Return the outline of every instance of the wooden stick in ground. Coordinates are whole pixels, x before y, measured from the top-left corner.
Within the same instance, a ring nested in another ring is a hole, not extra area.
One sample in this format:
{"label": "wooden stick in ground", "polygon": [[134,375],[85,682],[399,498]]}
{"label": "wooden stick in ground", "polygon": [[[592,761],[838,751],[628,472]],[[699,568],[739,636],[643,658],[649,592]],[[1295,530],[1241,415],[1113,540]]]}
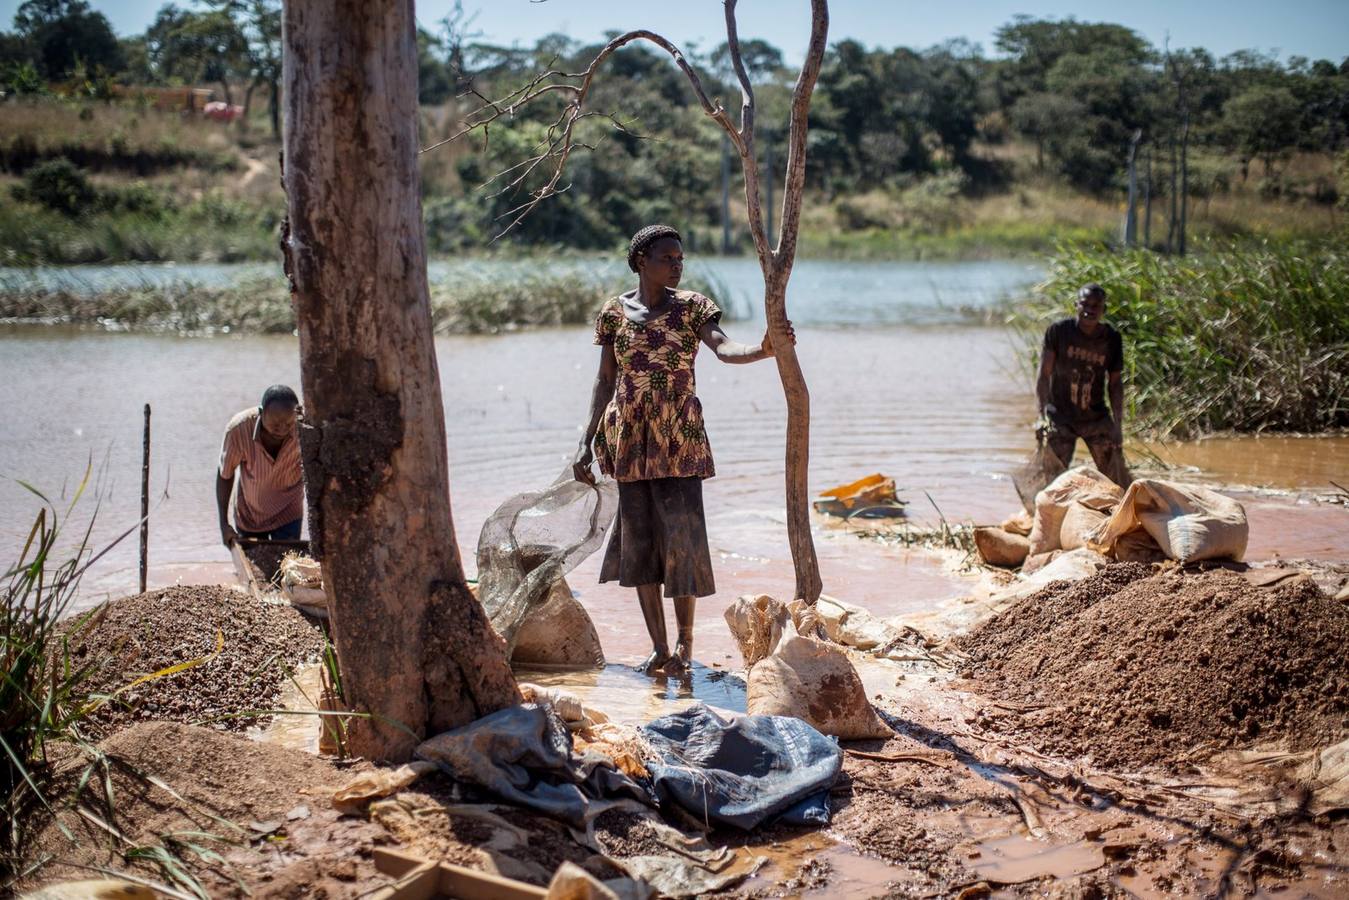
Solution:
{"label": "wooden stick in ground", "polygon": [[144,407],[143,454],[141,492],[141,518],[139,538],[139,593],[145,593],[147,589],[148,551],[148,501],[151,433],[151,406],[147,403]]}

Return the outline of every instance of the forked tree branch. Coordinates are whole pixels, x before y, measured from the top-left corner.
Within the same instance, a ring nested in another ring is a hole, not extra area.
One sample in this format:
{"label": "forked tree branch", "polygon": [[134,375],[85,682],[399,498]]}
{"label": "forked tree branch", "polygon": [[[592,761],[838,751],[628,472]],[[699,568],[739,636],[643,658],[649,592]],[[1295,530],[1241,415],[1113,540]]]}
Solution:
{"label": "forked tree branch", "polygon": [[[677,46],[659,34],[646,30],[634,30],[613,38],[581,72],[568,73],[550,69],[499,101],[484,99],[483,105],[469,114],[467,124],[452,136],[421,150],[425,153],[477,131],[487,132],[490,125],[504,118],[513,118],[517,111],[550,93],[561,93],[569,99],[557,120],[551,123],[541,144],[541,151],[523,163],[524,172],[512,180],[504,190],[518,187],[547,161],[552,161],[545,185],[531,191],[529,200],[506,214],[515,218],[495,237],[499,238],[517,226],[543,201],[561,192],[558,186],[575,145],[575,126],[585,118],[601,114],[582,111],[599,68],[617,50],[635,41],[648,41],[668,53],[687,78],[704,112],[724,129],[743,159],[748,151],[746,141],[720,103],[709,99],[698,75]],[[734,3],[730,2],[727,10],[733,9]]]}
{"label": "forked tree branch", "polygon": [[774,262],[787,276],[794,262],[802,205],[804,187],[809,106],[821,68],[826,48],[829,17],[827,0],[812,0],[812,30],[805,60],[794,89],[790,119],[788,156],[783,194],[783,206],[778,247],[774,250]]}

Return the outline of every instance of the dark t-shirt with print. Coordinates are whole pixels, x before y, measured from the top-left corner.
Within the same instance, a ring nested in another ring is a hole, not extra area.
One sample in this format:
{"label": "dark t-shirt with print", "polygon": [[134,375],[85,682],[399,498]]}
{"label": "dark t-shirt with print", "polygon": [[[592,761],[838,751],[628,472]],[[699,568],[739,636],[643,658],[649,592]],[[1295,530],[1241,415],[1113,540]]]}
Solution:
{"label": "dark t-shirt with print", "polygon": [[1067,424],[1090,422],[1110,416],[1106,401],[1107,374],[1121,371],[1123,363],[1122,341],[1119,332],[1103,322],[1092,336],[1084,334],[1072,317],[1050,325],[1044,336],[1044,351],[1053,351],[1055,360],[1051,376],[1050,401],[1045,410],[1052,421]]}

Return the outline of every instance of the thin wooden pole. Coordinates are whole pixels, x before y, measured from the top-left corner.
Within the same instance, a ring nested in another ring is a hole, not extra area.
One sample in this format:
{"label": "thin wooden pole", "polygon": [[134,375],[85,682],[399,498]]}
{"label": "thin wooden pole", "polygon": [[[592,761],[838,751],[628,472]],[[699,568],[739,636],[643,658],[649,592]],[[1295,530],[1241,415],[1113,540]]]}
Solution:
{"label": "thin wooden pole", "polygon": [[149,484],[151,436],[151,406],[147,403],[144,408],[143,455],[141,494],[141,519],[139,541],[139,590],[142,594],[147,591]]}
{"label": "thin wooden pole", "polygon": [[724,134],[722,138],[721,199],[721,223],[722,227],[721,248],[722,255],[731,255],[731,228],[729,208],[730,172],[730,141]]}

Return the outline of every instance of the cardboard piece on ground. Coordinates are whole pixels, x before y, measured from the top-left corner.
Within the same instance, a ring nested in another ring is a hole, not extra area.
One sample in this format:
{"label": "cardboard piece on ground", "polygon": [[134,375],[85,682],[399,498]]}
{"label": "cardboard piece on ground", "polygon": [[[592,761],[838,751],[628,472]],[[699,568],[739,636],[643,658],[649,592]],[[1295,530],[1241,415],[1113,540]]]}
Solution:
{"label": "cardboard piece on ground", "polygon": [[878,472],[851,483],[822,491],[820,500],[815,501],[814,508],[817,512],[844,517],[851,517],[855,515],[880,515],[894,517],[903,516],[905,503],[897,498],[894,480]]}

